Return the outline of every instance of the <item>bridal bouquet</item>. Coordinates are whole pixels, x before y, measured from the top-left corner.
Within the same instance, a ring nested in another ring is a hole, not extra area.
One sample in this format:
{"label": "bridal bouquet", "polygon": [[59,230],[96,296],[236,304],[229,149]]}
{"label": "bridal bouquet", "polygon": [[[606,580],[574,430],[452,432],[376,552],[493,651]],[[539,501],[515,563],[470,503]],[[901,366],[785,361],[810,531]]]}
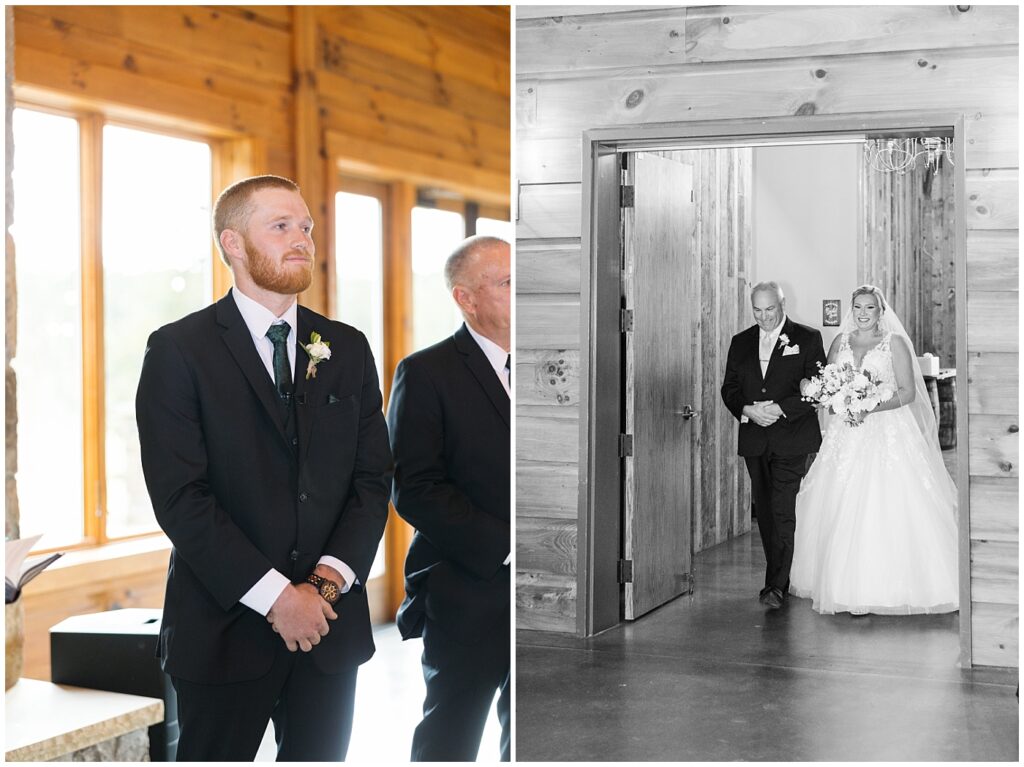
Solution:
{"label": "bridal bouquet", "polygon": [[894,395],[894,390],[890,385],[879,382],[871,372],[866,370],[858,370],[848,363],[841,365],[833,363],[823,366],[818,362],[819,373],[801,386],[802,400],[821,406],[831,408],[834,413],[843,417],[845,423],[850,426],[859,426],[861,422],[857,415],[871,410]]}

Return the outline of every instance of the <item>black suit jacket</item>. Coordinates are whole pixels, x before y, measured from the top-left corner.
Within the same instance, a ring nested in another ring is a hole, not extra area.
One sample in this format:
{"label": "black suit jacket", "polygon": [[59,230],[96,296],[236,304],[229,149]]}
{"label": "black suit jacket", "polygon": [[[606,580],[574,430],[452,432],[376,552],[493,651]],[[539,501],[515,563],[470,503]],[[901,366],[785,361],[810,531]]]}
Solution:
{"label": "black suit jacket", "polygon": [[398,624],[404,638],[420,636],[425,613],[453,636],[465,642],[475,642],[491,630],[510,624],[510,568],[502,564],[510,551],[510,400],[482,350],[464,325],[452,337],[403,359],[396,370],[387,417],[396,464],[393,499],[397,512],[417,529],[406,558],[406,597],[398,613]]}
{"label": "black suit jacket", "polygon": [[815,408],[812,404],[802,401],[799,389],[800,380],[818,374],[817,362],[824,365],[826,361],[821,334],[817,330],[794,322],[787,317],[780,335],[787,334],[790,347],[799,347],[799,352],[785,356],[780,342],[775,345],[766,373],[762,378],[759,360],[759,327],[755,325],[734,336],[730,345],[721,395],[728,408],[739,421],[744,406],[763,400],[772,400],[781,407],[785,415],[766,429],[751,421],[739,425],[738,450],[739,456],[758,456],[769,450],[778,455],[800,455],[817,451],[822,440]]}
{"label": "black suit jacket", "polygon": [[[350,327],[298,306],[294,429],[286,428],[286,414],[231,294],[217,303],[154,332],[149,339],[135,401],[144,474],[158,522],[173,543],[158,650],[164,668],[170,675],[201,683],[225,683],[257,678],[266,673],[282,640],[261,615],[238,601],[272,567],[299,584],[326,553],[350,565],[360,582],[365,582],[385,525],[392,464],[375,365],[364,335]],[[329,633],[311,653],[319,669],[331,674],[367,661],[374,651],[365,592],[357,586],[339,600]],[[319,363],[316,378],[304,379],[308,357],[302,347],[314,330],[331,343],[332,358]]]}

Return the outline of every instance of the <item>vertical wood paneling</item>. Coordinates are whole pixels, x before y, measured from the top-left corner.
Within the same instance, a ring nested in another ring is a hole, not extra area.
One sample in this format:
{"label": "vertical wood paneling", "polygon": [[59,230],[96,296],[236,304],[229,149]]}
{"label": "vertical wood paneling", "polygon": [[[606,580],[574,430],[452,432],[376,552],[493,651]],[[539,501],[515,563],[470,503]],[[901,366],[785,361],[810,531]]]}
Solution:
{"label": "vertical wood paneling", "polygon": [[955,235],[953,168],[942,160],[935,171],[923,163],[903,175],[874,170],[864,154],[862,183],[865,202],[865,244],[858,273],[859,282],[876,284],[901,318],[919,355],[928,352],[938,357],[942,368],[954,367],[956,361]]}
{"label": "vertical wood paneling", "polygon": [[702,414],[691,422],[694,432],[694,468],[693,537],[695,551],[702,551],[750,530],[749,503],[744,504],[742,475],[746,472],[736,452],[736,421],[721,401],[720,391],[729,339],[751,322],[746,300],[745,267],[752,257],[749,212],[751,150],[745,149],[671,151],[662,154],[694,168],[696,217],[691,246],[700,267],[695,274],[700,311],[698,324],[687,331],[694,334],[694,357],[691,364],[701,372],[695,376],[695,407]]}

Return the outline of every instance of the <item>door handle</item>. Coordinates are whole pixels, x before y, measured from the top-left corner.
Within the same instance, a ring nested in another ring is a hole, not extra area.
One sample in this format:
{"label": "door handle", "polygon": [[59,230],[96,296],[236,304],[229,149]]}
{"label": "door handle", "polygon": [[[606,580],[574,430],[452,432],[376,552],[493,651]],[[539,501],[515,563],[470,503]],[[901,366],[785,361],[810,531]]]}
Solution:
{"label": "door handle", "polygon": [[688,420],[701,412],[697,410],[693,410],[691,406],[687,404],[680,410],[673,411],[673,415],[681,417]]}

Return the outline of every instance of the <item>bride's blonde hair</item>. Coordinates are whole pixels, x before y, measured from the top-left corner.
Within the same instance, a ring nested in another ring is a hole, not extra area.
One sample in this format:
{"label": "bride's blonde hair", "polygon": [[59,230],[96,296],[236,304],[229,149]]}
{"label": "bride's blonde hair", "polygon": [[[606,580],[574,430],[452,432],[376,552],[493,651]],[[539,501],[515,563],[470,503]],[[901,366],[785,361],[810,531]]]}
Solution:
{"label": "bride's blonde hair", "polygon": [[875,296],[883,313],[888,307],[883,294],[879,288],[870,284],[865,284],[855,289],[851,297],[851,305],[859,295],[871,295]]}

